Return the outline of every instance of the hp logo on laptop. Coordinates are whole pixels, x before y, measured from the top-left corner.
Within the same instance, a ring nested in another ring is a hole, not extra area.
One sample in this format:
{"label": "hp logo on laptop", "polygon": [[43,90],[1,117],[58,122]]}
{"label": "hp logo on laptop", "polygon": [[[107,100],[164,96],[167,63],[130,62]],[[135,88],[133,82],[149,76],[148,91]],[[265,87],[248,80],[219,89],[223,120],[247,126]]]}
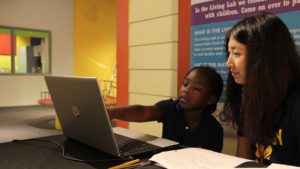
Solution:
{"label": "hp logo on laptop", "polygon": [[80,117],[80,113],[78,108],[77,107],[73,105],[72,107],[72,111],[73,115],[77,118]]}

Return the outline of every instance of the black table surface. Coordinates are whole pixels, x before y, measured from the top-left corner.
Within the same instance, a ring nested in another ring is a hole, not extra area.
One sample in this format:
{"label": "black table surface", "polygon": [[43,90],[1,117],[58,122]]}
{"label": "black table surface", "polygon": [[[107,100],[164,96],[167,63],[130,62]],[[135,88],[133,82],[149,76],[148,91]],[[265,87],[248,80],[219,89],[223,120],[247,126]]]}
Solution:
{"label": "black table surface", "polygon": [[[99,151],[67,138],[61,134],[57,136],[53,136],[34,139],[24,140],[15,140],[11,142],[5,143],[0,144],[0,168],[7,169],[93,169],[98,168],[96,169],[108,168],[125,162],[130,159],[123,159],[109,155],[100,151]],[[158,167],[153,166],[143,167],[144,168],[153,169]],[[84,162],[76,161],[78,160],[84,160]]]}

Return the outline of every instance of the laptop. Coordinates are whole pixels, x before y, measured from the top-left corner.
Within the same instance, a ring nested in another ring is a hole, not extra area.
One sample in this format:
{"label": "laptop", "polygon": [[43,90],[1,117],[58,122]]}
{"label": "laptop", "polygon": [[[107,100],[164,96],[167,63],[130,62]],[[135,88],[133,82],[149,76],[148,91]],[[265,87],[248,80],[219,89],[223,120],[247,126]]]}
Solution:
{"label": "laptop", "polygon": [[174,148],[180,144],[177,142],[131,130],[119,127],[112,127],[111,122],[107,113],[106,109],[98,82],[95,77],[61,76],[45,76],[45,80],[56,112],[61,125],[62,130],[65,136],[101,151],[114,156],[123,157],[137,156],[151,153],[151,154]]}

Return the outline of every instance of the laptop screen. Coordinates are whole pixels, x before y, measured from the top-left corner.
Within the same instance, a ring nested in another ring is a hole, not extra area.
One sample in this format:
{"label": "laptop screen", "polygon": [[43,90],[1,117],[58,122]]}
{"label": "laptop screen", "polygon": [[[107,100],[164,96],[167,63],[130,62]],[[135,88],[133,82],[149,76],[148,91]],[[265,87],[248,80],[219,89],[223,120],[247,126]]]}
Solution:
{"label": "laptop screen", "polygon": [[96,77],[78,77],[56,76],[45,76],[45,80],[54,106],[64,134],[68,137],[110,154],[120,156],[115,142],[110,121],[107,115],[105,106],[100,91]]}
{"label": "laptop screen", "polygon": [[45,76],[45,80],[53,103],[64,134],[68,137],[107,153],[116,156],[122,156],[121,152],[120,152],[115,138],[114,133],[147,143],[152,145],[157,146],[161,149],[178,145],[178,142],[173,141],[142,133],[132,131],[127,129],[117,128],[113,130],[106,109],[96,77],[91,77]]}

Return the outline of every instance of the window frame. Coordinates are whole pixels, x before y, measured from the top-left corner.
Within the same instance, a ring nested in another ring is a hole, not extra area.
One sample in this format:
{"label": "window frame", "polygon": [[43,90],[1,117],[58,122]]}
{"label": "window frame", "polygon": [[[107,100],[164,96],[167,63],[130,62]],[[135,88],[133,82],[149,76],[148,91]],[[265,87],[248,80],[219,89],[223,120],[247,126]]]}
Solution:
{"label": "window frame", "polygon": [[[10,50],[11,56],[10,54],[11,65],[11,71],[6,73],[0,72],[0,76],[7,75],[47,75],[52,74],[52,32],[49,30],[40,29],[28,28],[18,27],[6,26],[0,25],[0,28],[5,29],[9,29],[10,33],[10,45],[11,49]],[[15,43],[16,45],[15,31],[25,31],[40,32],[47,33],[48,35],[48,63],[47,63],[49,68],[48,72],[41,72],[31,73],[33,72],[22,73],[16,72],[16,67],[15,58],[16,54],[15,50],[18,50],[13,48],[17,47],[16,46]]]}

